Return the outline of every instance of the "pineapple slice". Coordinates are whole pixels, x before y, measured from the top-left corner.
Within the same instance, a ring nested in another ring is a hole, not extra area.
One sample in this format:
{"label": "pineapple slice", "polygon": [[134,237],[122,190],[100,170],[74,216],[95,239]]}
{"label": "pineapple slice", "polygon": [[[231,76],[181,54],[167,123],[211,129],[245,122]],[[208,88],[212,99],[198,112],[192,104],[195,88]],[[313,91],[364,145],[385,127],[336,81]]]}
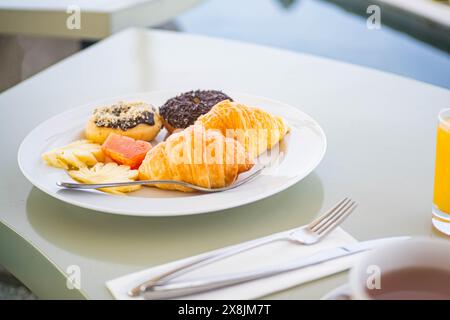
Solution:
{"label": "pineapple slice", "polygon": [[49,165],[54,167],[66,169],[76,169],[88,167],[95,165],[95,164],[104,160],[104,156],[101,149],[101,145],[93,143],[87,140],[78,140],[67,145],[47,152],[42,155],[43,160]]}
{"label": "pineapple slice", "polygon": [[[138,170],[131,170],[129,166],[122,165],[118,165],[115,163],[97,163],[90,169],[85,167],[78,170],[72,170],[68,171],[69,175],[78,182],[85,183],[97,183],[122,182],[135,181],[138,177]],[[101,191],[122,195],[122,194],[138,190],[141,186],[137,185],[135,186],[126,186],[106,188],[100,188]]]}

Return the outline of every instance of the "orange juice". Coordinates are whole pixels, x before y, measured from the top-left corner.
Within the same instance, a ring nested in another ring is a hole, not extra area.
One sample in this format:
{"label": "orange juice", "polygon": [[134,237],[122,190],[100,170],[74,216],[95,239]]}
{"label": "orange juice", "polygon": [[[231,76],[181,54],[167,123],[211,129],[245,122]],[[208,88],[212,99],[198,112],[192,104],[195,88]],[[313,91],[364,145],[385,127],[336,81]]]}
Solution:
{"label": "orange juice", "polygon": [[450,122],[450,117],[442,119],[442,120],[438,128],[437,141],[437,149],[435,169],[434,203],[435,206],[441,211],[450,215],[450,126],[448,125]]}

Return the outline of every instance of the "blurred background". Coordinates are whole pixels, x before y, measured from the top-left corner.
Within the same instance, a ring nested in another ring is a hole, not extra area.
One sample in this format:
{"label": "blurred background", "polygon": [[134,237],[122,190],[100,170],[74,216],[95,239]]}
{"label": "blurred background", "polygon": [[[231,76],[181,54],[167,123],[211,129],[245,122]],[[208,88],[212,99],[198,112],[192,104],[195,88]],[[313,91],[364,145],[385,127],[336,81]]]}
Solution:
{"label": "blurred background", "polygon": [[[101,1],[95,0],[0,0],[0,91],[12,86],[54,63],[116,32],[128,27],[152,27],[249,42],[312,54],[387,71],[450,89],[450,0],[120,0]],[[68,30],[65,22],[74,3],[80,8],[82,25],[81,30]],[[379,9],[379,28],[368,28],[368,20],[373,16],[369,9],[374,3]],[[104,26],[105,17],[118,23]]]}
{"label": "blurred background", "polygon": [[[381,29],[368,29],[366,23],[369,16],[366,11],[369,5],[378,1],[352,0],[334,0],[330,1],[314,0],[211,0],[182,15],[175,20],[181,31],[233,39],[278,47],[301,52],[308,53],[384,70],[449,88],[450,84],[450,40],[433,36],[433,33],[439,34],[441,30],[437,25],[435,30],[431,29],[427,38],[426,26],[414,28],[415,22],[419,22],[421,18],[410,13],[410,19],[407,12],[402,13],[404,21],[402,25],[395,20],[395,10],[386,11],[381,4]],[[446,37],[450,37],[450,5],[449,8],[438,8],[442,10],[447,9],[447,24]],[[407,2],[421,1],[423,0],[407,0]],[[441,3],[450,4],[449,0]],[[426,0],[433,4],[431,0]]]}
{"label": "blurred background", "polygon": [[[112,0],[108,1],[88,0],[0,0],[0,92],[4,91],[57,62],[88,47],[120,30],[130,27],[142,27],[169,30],[242,41],[316,55],[393,73],[450,89],[450,0],[245,0]],[[0,299],[34,299],[35,297],[6,271],[0,268]],[[81,30],[69,30],[65,22],[72,11],[71,4],[80,9],[82,25]],[[114,22],[106,24],[110,20]]]}

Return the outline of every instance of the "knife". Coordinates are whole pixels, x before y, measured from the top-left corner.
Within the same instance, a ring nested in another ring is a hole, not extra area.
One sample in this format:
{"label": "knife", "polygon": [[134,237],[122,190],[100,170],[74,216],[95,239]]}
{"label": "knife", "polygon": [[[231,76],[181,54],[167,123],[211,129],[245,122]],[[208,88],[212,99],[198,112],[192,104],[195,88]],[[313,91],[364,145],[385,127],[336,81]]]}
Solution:
{"label": "knife", "polygon": [[168,282],[162,285],[156,285],[148,288],[143,294],[144,298],[149,300],[174,298],[203,292],[243,283],[250,281],[272,276],[283,273],[319,264],[324,262],[370,250],[392,243],[409,239],[411,237],[392,237],[365,241],[323,250],[308,257],[302,257],[282,266],[264,268],[256,271],[250,271],[225,275],[215,276],[196,280]]}

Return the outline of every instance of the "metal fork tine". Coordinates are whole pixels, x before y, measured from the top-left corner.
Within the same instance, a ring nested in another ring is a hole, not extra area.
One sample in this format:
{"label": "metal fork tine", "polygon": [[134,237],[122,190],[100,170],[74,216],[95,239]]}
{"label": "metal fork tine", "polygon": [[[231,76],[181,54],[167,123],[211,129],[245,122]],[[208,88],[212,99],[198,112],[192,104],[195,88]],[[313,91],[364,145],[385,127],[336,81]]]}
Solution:
{"label": "metal fork tine", "polygon": [[323,230],[328,228],[328,226],[338,220],[341,216],[345,214],[349,208],[353,206],[356,202],[351,199],[343,206],[342,206],[340,210],[334,216],[329,219],[323,224],[318,228],[315,229],[315,232],[322,232]]}
{"label": "metal fork tine", "polygon": [[345,220],[354,210],[357,206],[356,202],[352,201],[351,203],[344,208],[343,208],[341,212],[332,219],[315,231],[321,236],[323,236],[327,234],[341,224],[343,220]]}
{"label": "metal fork tine", "polygon": [[311,229],[318,225],[320,223],[325,219],[334,214],[337,209],[345,202],[348,200],[348,197],[347,197],[343,199],[333,207],[326,212],[326,213],[321,215],[314,220],[310,223],[308,225],[309,228]]}
{"label": "metal fork tine", "polygon": [[313,230],[316,228],[327,219],[328,219],[333,216],[340,210],[342,206],[349,202],[351,200],[347,196],[327,212],[316,219],[309,224],[308,227],[309,229]]}
{"label": "metal fork tine", "polygon": [[312,228],[311,231],[316,232],[317,232],[321,229],[331,221],[335,221],[333,220],[340,215],[346,210],[349,205],[353,200],[350,198],[347,199],[347,200],[334,211],[334,213],[325,219],[319,224]]}
{"label": "metal fork tine", "polygon": [[348,207],[344,213],[339,217],[336,218],[336,220],[326,226],[327,227],[321,230],[320,231],[319,237],[322,237],[328,234],[329,233],[342,223],[357,207],[357,205],[354,201],[354,203],[352,203],[350,207]]}

